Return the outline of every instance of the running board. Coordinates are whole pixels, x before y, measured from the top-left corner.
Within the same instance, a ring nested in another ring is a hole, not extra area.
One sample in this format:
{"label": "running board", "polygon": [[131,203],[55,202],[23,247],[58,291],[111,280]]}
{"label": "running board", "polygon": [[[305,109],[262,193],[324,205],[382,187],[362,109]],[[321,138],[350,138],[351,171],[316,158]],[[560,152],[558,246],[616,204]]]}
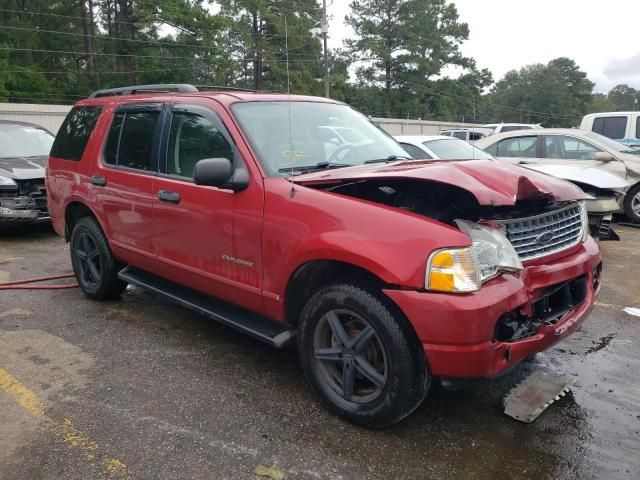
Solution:
{"label": "running board", "polygon": [[260,315],[222,301],[192,289],[130,266],[118,272],[118,278],[128,283],[141,287],[168,298],[182,305],[221,323],[242,332],[250,335],[277,348],[285,347],[294,339],[296,331],[280,323]]}

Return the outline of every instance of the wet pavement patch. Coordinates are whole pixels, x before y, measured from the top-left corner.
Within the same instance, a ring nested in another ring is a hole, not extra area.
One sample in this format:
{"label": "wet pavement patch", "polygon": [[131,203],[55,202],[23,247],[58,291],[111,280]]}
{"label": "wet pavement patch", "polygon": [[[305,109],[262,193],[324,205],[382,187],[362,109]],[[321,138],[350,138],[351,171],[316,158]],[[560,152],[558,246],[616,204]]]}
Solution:
{"label": "wet pavement patch", "polygon": [[[325,411],[304,381],[295,349],[275,350],[142,290],[131,289],[117,302],[95,302],[84,297],[79,290],[34,292],[8,291],[0,293],[0,368],[7,372],[0,393],[0,480],[98,479],[115,478],[178,480],[257,479],[257,466],[283,473],[286,480],[378,480],[423,478],[516,479],[640,479],[640,385],[640,322],[623,308],[638,305],[637,254],[640,250],[640,230],[620,227],[621,242],[603,242],[603,286],[598,302],[583,328],[553,348],[526,361],[509,374],[462,391],[446,391],[435,381],[425,402],[408,420],[386,430],[372,431],[352,426]],[[10,278],[33,277],[69,271],[69,251],[64,241],[43,229],[0,240],[0,258],[16,258],[0,265]],[[571,392],[542,413],[532,425],[517,422],[503,414],[503,397],[536,370],[576,379]]]}

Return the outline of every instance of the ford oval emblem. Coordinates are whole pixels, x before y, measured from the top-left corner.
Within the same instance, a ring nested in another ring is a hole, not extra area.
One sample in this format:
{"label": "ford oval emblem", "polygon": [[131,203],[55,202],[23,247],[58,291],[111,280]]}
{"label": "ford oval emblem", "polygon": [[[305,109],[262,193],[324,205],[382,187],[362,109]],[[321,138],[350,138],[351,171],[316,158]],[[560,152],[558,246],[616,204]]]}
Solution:
{"label": "ford oval emblem", "polygon": [[553,231],[546,231],[538,236],[537,238],[536,236],[535,242],[540,245],[545,245],[549,243],[553,240],[554,236],[554,235]]}

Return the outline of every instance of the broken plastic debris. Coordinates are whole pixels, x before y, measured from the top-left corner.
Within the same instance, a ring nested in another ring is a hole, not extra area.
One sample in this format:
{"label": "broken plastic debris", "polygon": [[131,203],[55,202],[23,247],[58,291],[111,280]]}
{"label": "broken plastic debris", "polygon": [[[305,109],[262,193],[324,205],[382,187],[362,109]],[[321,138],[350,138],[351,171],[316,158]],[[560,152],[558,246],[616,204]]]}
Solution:
{"label": "broken plastic debris", "polygon": [[517,420],[527,423],[531,423],[545,410],[555,401],[566,395],[575,381],[575,379],[563,377],[559,375],[537,371],[533,373],[513,389],[509,393],[504,402],[505,408],[504,413],[509,416]]}
{"label": "broken plastic debris", "polygon": [[276,468],[272,467],[268,467],[261,465],[259,465],[255,468],[254,473],[259,476],[268,477],[274,480],[284,480],[285,476],[284,472]]}
{"label": "broken plastic debris", "polygon": [[640,317],[640,308],[637,308],[627,307],[623,309],[624,312],[634,316],[636,316]]}

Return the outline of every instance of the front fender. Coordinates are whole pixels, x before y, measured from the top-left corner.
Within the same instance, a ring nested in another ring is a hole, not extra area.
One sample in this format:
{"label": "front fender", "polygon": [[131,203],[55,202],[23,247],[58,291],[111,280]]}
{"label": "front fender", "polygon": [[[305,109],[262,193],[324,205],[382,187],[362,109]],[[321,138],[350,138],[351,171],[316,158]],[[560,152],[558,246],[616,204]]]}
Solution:
{"label": "front fender", "polygon": [[292,197],[290,184],[282,179],[267,179],[265,183],[266,191],[263,235],[264,269],[264,290],[267,296],[282,299],[289,279],[301,265],[314,260],[335,260],[359,267],[369,272],[388,284],[410,288],[423,288],[426,263],[431,251],[445,247],[461,247],[470,245],[469,237],[455,228],[422,216],[391,207],[304,186],[296,186]]}

